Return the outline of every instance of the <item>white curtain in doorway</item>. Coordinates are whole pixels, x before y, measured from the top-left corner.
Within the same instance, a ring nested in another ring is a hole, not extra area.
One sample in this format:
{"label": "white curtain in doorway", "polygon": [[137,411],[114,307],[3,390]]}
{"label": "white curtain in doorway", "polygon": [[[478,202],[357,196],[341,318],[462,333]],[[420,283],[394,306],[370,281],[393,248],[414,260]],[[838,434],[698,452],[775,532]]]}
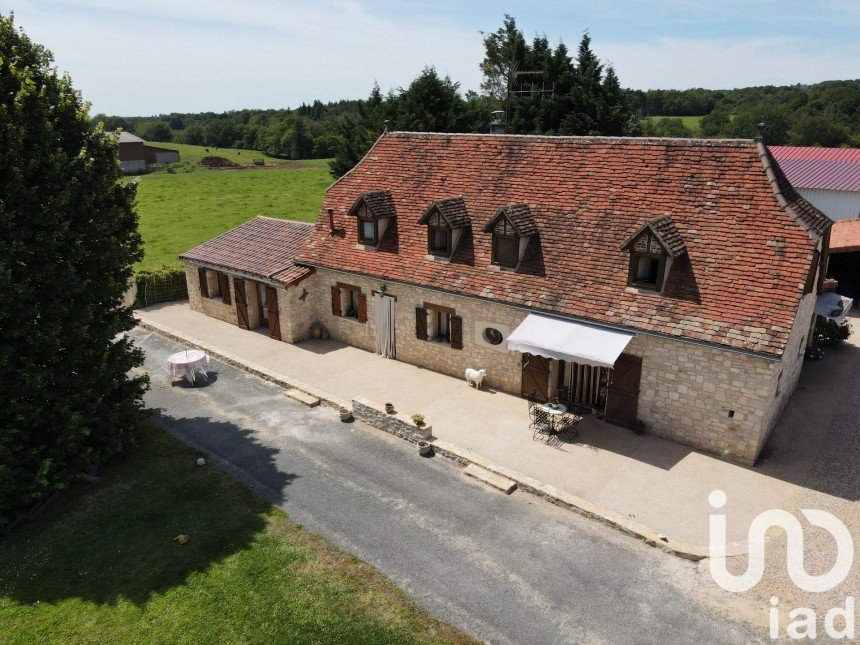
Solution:
{"label": "white curtain in doorway", "polygon": [[377,353],[386,358],[396,358],[395,325],[395,298],[376,293],[375,298],[375,313]]}

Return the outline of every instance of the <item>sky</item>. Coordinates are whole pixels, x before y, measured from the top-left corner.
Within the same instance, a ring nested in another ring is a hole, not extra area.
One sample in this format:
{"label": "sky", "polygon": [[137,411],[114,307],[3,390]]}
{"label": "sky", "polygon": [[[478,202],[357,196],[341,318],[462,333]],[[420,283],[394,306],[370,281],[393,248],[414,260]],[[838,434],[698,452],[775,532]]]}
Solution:
{"label": "sky", "polygon": [[385,91],[406,86],[425,66],[432,66],[461,84],[462,90],[479,89],[482,34],[500,28],[505,13],[514,16],[527,39],[545,34],[553,44],[563,40],[574,51],[586,29],[591,34],[593,51],[605,62],[614,65],[623,86],[637,89],[702,87],[720,89],[770,84],[778,85],[860,78],[860,0],[534,0],[530,1],[396,0],[0,0],[0,13],[14,12],[16,23],[35,41],[53,51],[58,68],[68,72],[94,112],[130,116],[177,112],[222,111],[245,108],[286,108],[314,101],[366,97],[375,81]]}

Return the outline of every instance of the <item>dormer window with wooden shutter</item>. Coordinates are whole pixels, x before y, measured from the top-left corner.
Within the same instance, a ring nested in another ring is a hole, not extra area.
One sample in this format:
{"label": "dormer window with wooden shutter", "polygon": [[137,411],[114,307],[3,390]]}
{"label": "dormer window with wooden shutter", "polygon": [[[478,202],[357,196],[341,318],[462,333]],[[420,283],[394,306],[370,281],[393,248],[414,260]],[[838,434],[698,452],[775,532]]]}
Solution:
{"label": "dormer window with wooden shutter", "polygon": [[673,260],[686,252],[686,248],[680,235],[669,216],[662,216],[648,221],[624,242],[620,250],[629,251],[628,286],[647,290],[662,291]]}
{"label": "dormer window with wooden shutter", "polygon": [[463,230],[472,224],[467,212],[464,199],[460,197],[434,201],[418,221],[418,225],[427,225],[428,242],[427,246],[429,259],[450,259],[456,248]]}
{"label": "dormer window with wooden shutter", "polygon": [[531,238],[537,235],[538,230],[528,205],[522,204],[503,206],[484,227],[483,231],[492,234],[492,250],[491,265],[505,269],[516,269],[523,257],[525,251]]}
{"label": "dormer window with wooden shutter", "polygon": [[357,238],[359,245],[363,248],[372,250],[377,248],[384,236],[385,232],[396,215],[393,199],[388,190],[367,192],[360,195],[347,214],[356,217],[357,223]]}

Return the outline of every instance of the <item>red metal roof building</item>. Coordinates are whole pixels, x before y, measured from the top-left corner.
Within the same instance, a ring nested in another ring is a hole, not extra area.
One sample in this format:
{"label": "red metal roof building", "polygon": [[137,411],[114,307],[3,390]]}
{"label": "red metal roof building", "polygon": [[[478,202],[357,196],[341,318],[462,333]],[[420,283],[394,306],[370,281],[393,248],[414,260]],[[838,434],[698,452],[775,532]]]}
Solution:
{"label": "red metal roof building", "polygon": [[809,201],[834,220],[860,218],[860,148],[836,148],[773,146],[769,148],[791,184]]}

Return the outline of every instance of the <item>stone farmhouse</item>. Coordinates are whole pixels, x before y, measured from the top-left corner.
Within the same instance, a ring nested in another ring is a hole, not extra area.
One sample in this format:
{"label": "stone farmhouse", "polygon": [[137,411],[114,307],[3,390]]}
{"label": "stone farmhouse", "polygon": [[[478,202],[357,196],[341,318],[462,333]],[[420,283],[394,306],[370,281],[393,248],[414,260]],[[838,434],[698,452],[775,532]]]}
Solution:
{"label": "stone farmhouse", "polygon": [[606,421],[646,431],[746,463],[754,462],[797,382],[812,324],[831,221],[797,194],[762,141],[472,135],[392,132],[383,134],[361,162],[327,190],[318,221],[311,225],[259,217],[184,254],[191,307],[248,329],[262,328],[275,338],[294,343],[308,337],[312,326],[325,329],[332,339],[460,378],[467,368],[486,369],[485,387],[547,399],[565,385],[576,403],[603,411]]}

